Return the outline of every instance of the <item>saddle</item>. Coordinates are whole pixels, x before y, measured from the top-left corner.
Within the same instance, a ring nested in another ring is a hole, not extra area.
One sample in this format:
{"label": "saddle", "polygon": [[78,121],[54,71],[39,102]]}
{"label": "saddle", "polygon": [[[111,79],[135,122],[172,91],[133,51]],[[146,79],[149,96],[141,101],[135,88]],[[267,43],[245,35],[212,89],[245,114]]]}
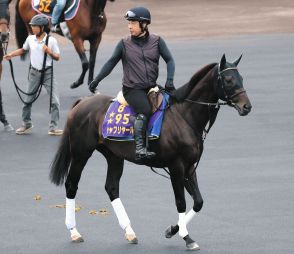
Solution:
{"label": "saddle", "polygon": [[[148,97],[148,99],[152,109],[152,113],[156,112],[160,107],[160,106],[162,103],[163,99],[163,95],[160,91],[158,87],[157,86],[155,87],[150,89],[147,95]],[[120,91],[117,96],[116,98],[121,105],[127,106],[128,104],[123,95],[122,91]]]}
{"label": "saddle", "polygon": [[[102,125],[102,134],[103,138],[113,140],[121,141],[125,141],[134,140],[134,123],[136,114],[132,108],[128,104],[124,98],[122,92],[119,92],[116,98],[113,99],[109,106],[104,118]],[[169,95],[165,93],[161,93],[157,87],[155,90],[153,89],[149,92],[148,97],[153,111],[152,115],[149,120],[148,125],[148,139],[158,139],[160,135],[163,118],[165,110],[168,107]]]}
{"label": "saddle", "polygon": [[[56,4],[56,0],[32,0],[32,8],[39,13],[46,15],[46,16],[51,18],[54,7]],[[80,4],[80,0],[67,0],[63,13],[60,18],[60,22],[62,22],[65,20],[70,20],[74,18],[75,17],[78,10]]]}

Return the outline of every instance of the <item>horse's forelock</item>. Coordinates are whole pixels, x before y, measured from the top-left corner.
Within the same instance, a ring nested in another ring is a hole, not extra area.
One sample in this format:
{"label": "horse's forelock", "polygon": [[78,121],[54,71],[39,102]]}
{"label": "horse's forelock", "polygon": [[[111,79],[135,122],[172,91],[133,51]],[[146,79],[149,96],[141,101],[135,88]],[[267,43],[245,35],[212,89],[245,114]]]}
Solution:
{"label": "horse's forelock", "polygon": [[202,68],[198,71],[191,77],[190,81],[178,89],[174,92],[174,96],[176,97],[177,101],[181,101],[187,97],[190,93],[191,91],[199,82],[216,64],[217,63],[214,63],[207,65]]}

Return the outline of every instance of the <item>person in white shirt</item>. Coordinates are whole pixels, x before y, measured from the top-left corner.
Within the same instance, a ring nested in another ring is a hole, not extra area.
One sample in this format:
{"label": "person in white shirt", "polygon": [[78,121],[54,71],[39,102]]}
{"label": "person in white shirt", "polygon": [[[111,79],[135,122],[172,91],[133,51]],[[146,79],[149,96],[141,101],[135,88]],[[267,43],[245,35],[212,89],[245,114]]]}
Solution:
{"label": "person in white shirt", "polygon": [[[13,57],[22,55],[29,50],[31,67],[29,73],[29,79],[27,91],[27,95],[22,112],[22,118],[23,122],[22,126],[16,130],[16,134],[20,135],[29,133],[33,126],[31,118],[31,110],[32,104],[38,93],[37,91],[41,81],[42,72],[44,72],[43,85],[46,89],[48,94],[52,94],[51,117],[48,134],[56,136],[62,135],[63,131],[57,128],[59,117],[59,112],[60,104],[56,86],[57,85],[52,72],[52,66],[53,60],[58,61],[60,58],[60,52],[57,41],[56,39],[50,36],[48,40],[48,46],[45,45],[48,34],[44,31],[48,31],[49,22],[46,16],[40,14],[33,17],[30,22],[33,34],[28,36],[22,48],[16,50],[4,56],[5,60],[9,60]],[[47,54],[46,63],[43,71],[43,65],[45,52]]]}

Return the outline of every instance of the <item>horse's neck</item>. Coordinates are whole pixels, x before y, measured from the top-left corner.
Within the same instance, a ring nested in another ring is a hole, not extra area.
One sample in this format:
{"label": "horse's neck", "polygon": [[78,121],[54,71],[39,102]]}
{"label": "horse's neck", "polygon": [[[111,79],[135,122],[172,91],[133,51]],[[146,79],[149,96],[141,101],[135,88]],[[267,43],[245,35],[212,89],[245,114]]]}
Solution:
{"label": "horse's neck", "polygon": [[180,109],[182,114],[191,127],[193,127],[196,132],[202,134],[203,131],[210,119],[210,115],[209,106],[195,103],[196,102],[212,103],[216,103],[218,99],[214,88],[214,82],[216,82],[215,71],[214,67],[192,90],[187,98],[189,100],[194,102],[184,101]]}
{"label": "horse's neck", "polygon": [[[89,6],[94,14],[101,14],[102,10],[103,12],[106,5],[106,1],[108,0],[88,0],[89,4]],[[90,6],[91,5],[93,6]]]}

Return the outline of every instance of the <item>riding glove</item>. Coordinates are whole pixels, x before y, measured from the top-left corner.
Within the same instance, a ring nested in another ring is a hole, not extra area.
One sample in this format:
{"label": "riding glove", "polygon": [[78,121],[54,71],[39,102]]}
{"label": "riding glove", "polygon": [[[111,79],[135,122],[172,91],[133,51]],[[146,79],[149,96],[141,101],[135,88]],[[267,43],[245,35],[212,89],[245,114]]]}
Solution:
{"label": "riding glove", "polygon": [[167,92],[171,92],[175,90],[175,87],[173,83],[173,80],[169,79],[166,81],[165,88],[165,89]]}
{"label": "riding glove", "polygon": [[91,81],[91,83],[89,85],[89,90],[93,93],[95,93],[96,89],[97,85],[98,87],[99,81],[94,79],[95,80]]}

